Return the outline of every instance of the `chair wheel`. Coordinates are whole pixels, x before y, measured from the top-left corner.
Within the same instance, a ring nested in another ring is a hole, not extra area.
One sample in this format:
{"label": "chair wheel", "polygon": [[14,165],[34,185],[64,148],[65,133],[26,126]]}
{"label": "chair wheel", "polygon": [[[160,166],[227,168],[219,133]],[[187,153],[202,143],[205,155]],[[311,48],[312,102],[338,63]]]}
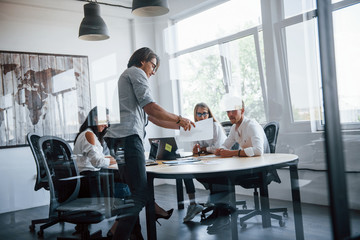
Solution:
{"label": "chair wheel", "polygon": [[288,213],[286,212],[284,212],[283,215],[285,218],[288,218]]}
{"label": "chair wheel", "polygon": [[34,225],[30,225],[29,228],[30,232],[34,232],[35,230],[35,226]]}
{"label": "chair wheel", "polygon": [[244,209],[242,210],[247,210],[247,205],[245,203],[242,208]]}
{"label": "chair wheel", "polygon": [[284,227],[285,225],[285,221],[281,220],[279,220],[279,225],[280,227]]}
{"label": "chair wheel", "polygon": [[44,230],[39,230],[37,233],[38,237],[42,237],[44,232],[42,231]]}
{"label": "chair wheel", "polygon": [[243,222],[244,223],[240,223],[240,225],[242,229],[246,229],[247,225],[247,224]]}

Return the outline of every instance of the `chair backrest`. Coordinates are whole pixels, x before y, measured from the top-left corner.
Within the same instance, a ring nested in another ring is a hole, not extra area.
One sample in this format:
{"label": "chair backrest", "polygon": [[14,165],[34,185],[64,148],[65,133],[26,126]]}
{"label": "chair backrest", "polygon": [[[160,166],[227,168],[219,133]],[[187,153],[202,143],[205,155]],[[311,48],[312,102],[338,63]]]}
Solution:
{"label": "chair backrest", "polygon": [[275,153],[277,141],[279,129],[279,124],[280,123],[274,121],[267,123],[264,127],[264,131],[267,137],[269,144],[270,149],[270,153]]}
{"label": "chair backrest", "polygon": [[38,145],[40,149],[45,164],[44,164],[49,181],[50,193],[50,208],[55,209],[59,206],[66,203],[70,202],[76,199],[78,195],[80,187],[80,178],[76,164],[74,161],[71,147],[69,145],[66,141],[60,138],[53,136],[44,136],[39,139]]}
{"label": "chair backrest", "polygon": [[36,181],[35,183],[34,190],[36,191],[42,188],[49,190],[48,178],[47,177],[42,156],[39,147],[38,143],[40,138],[40,136],[34,133],[28,133],[27,136],[27,140],[29,144],[31,150],[34,157],[37,173]]}
{"label": "chair backrest", "polygon": [[[230,132],[230,130],[233,124],[229,121],[223,121],[225,122],[221,122],[221,124],[223,128],[225,131],[226,136],[228,136]],[[231,148],[231,150],[238,150],[240,147],[238,143],[236,142]]]}

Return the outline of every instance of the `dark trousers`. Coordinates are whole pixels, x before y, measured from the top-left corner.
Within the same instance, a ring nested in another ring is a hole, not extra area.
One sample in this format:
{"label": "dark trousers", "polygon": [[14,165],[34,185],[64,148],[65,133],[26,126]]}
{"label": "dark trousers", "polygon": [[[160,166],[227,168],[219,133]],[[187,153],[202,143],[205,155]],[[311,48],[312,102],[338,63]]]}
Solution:
{"label": "dark trousers", "polygon": [[[148,202],[148,193],[144,150],[143,143],[141,139],[138,135],[132,135],[122,138],[110,139],[116,150],[120,147],[124,150],[125,166],[124,173],[125,177],[125,181],[129,186],[131,193],[131,197],[134,201],[135,206],[132,208],[124,210],[122,215],[117,219],[118,223],[113,239],[122,240],[122,239],[126,240],[129,239],[131,231],[132,231],[138,218],[139,213],[142,209]],[[124,213],[127,217],[122,217]],[[112,147],[111,143],[108,147]],[[118,167],[123,168],[123,165]]]}
{"label": "dark trousers", "polygon": [[188,178],[187,179],[183,179],[185,186],[187,194],[195,193],[195,188],[193,180],[194,179]]}
{"label": "dark trousers", "polygon": [[100,176],[99,171],[82,171],[80,174],[82,175],[79,193],[78,197],[81,198],[85,198],[100,197],[101,195],[101,189]]}

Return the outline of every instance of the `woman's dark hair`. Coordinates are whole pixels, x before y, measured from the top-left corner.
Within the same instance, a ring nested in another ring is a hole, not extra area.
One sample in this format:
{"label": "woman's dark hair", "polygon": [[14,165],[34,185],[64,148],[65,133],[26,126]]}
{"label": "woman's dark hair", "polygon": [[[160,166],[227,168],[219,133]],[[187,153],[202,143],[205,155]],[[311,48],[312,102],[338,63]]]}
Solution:
{"label": "woman's dark hair", "polygon": [[[107,128],[106,128],[101,132],[99,133],[97,128],[97,124],[95,120],[96,119],[98,119],[98,110],[97,106],[90,110],[90,111],[88,115],[82,125],[80,126],[79,131],[74,141],[74,145],[79,135],[84,131],[89,128],[92,130],[97,137],[100,143],[103,144],[103,138],[107,131]],[[109,111],[106,107],[106,115],[110,114],[109,113]]]}
{"label": "woman's dark hair", "polygon": [[130,58],[128,63],[127,66],[129,68],[133,66],[140,67],[142,66],[142,61],[146,61],[147,62],[151,61],[151,59],[156,58],[157,62],[156,68],[155,71],[159,68],[160,64],[160,59],[150,48],[144,47],[135,51]]}

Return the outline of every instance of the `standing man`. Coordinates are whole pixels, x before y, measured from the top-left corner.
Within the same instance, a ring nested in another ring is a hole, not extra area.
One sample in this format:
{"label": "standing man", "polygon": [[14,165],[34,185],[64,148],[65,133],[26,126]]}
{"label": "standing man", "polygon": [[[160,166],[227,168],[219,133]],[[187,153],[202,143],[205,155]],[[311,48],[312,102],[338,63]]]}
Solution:
{"label": "standing man", "polygon": [[149,78],[155,74],[160,64],[160,58],[150,49],[146,47],[136,50],[130,58],[126,69],[121,75],[118,82],[118,86],[120,113],[120,123],[110,127],[107,135],[115,144],[116,148],[121,147],[124,149],[125,161],[125,179],[131,190],[132,198],[136,206],[128,210],[126,217],[120,218],[112,239],[121,240],[127,240],[138,218],[139,213],[149,200],[148,195],[143,141],[145,136],[145,127],[149,120],[159,126],[167,128],[178,129],[181,127],[185,130],[190,130],[192,125],[195,127],[194,123],[188,119],[182,117],[168,112],[158,105],[152,97],[149,85]]}

